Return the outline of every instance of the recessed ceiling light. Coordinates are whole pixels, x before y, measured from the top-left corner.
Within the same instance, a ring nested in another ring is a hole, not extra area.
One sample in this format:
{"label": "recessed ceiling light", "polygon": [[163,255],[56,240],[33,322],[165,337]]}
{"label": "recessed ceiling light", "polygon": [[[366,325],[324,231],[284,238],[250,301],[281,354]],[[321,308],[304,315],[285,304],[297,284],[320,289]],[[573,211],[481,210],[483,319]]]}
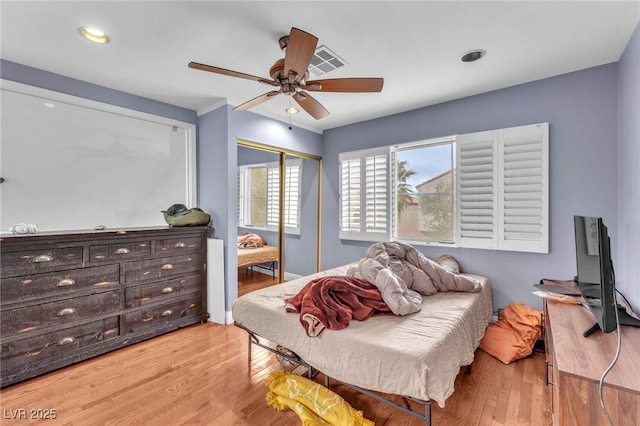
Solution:
{"label": "recessed ceiling light", "polygon": [[290,107],[285,109],[285,112],[289,114],[295,114],[299,112],[300,111],[296,108],[294,107]]}
{"label": "recessed ceiling light", "polygon": [[46,107],[50,108],[54,108],[57,106],[54,103],[50,102],[43,102],[43,105]]}
{"label": "recessed ceiling light", "polygon": [[486,55],[486,51],[481,49],[476,49],[466,53],[461,57],[461,61],[464,62],[472,62],[476,61],[480,59]]}
{"label": "recessed ceiling light", "polygon": [[94,28],[83,27],[79,27],[78,32],[85,38],[96,43],[105,44],[110,42],[110,38],[102,31],[98,29]]}

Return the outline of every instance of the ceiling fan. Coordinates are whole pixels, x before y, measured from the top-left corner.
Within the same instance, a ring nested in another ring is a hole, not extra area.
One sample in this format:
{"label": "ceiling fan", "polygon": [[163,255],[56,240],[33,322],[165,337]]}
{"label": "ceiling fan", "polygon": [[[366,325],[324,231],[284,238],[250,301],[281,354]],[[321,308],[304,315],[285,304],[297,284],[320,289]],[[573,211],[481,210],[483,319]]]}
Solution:
{"label": "ceiling fan", "polygon": [[383,78],[349,78],[314,80],[308,80],[309,74],[308,67],[314,55],[318,39],[311,34],[296,28],[292,28],[290,34],[279,38],[280,47],[285,51],[285,57],[276,61],[270,69],[270,79],[195,62],[190,62],[188,66],[192,68],[230,76],[252,80],[269,85],[277,88],[237,106],[233,110],[245,110],[258,105],[281,93],[290,96],[308,113],[316,119],[324,118],[331,113],[306,91],[331,92],[381,92],[383,85]]}

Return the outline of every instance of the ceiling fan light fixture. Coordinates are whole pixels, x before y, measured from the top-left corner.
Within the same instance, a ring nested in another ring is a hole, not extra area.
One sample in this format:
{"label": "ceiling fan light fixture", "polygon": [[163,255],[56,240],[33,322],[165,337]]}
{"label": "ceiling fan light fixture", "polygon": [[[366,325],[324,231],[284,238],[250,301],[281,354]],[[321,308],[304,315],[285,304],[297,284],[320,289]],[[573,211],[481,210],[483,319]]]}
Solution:
{"label": "ceiling fan light fixture", "polygon": [[106,44],[110,42],[110,38],[101,30],[95,28],[85,27],[78,27],[78,31],[81,36],[93,42],[101,44]]}
{"label": "ceiling fan light fixture", "polygon": [[478,60],[482,58],[486,55],[486,51],[482,49],[476,49],[471,51],[470,51],[462,55],[461,60],[463,62],[473,62]]}
{"label": "ceiling fan light fixture", "polygon": [[285,112],[289,114],[296,114],[300,111],[297,108],[293,107],[289,107],[285,109]]}

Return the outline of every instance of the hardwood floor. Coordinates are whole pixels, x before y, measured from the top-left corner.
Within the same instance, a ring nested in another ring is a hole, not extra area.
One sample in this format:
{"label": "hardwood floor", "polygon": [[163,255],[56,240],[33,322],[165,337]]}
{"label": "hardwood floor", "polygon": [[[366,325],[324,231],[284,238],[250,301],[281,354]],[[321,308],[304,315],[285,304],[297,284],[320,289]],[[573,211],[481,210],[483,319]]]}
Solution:
{"label": "hardwood floor", "polygon": [[267,275],[256,270],[251,271],[247,267],[238,268],[238,297],[239,297],[249,292],[273,285],[278,283],[278,278],[276,274],[275,279],[270,271]]}
{"label": "hardwood floor", "polygon": [[[279,412],[265,403],[266,386],[262,382],[270,372],[281,368],[274,356],[267,351],[254,347],[252,364],[247,363],[247,333],[235,326],[208,323],[191,326],[6,388],[0,391],[1,425],[36,423],[51,425],[300,425],[297,415],[290,411]],[[486,425],[550,425],[549,396],[544,381],[544,356],[540,353],[506,366],[478,349],[471,376],[461,371],[456,380],[454,393],[448,400],[444,409],[433,406],[433,426]],[[377,425],[423,425],[420,420],[385,405],[373,399],[332,382],[332,388]],[[55,410],[56,418],[47,420],[11,420],[9,415],[25,408],[27,417],[35,410]]]}

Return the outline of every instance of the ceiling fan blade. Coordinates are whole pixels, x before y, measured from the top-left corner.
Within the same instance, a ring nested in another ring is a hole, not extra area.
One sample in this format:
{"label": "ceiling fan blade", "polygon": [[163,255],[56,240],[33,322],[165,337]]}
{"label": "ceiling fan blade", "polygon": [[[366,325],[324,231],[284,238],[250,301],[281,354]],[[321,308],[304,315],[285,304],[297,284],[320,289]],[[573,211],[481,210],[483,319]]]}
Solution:
{"label": "ceiling fan blade", "polygon": [[253,107],[258,105],[268,100],[272,97],[280,93],[280,91],[271,91],[261,95],[233,108],[233,110],[246,110]]}
{"label": "ceiling fan blade", "polygon": [[295,74],[295,81],[299,82],[305,75],[316,49],[318,38],[306,32],[296,28],[292,28],[287,45],[285,55],[284,77],[288,77],[290,72]]}
{"label": "ceiling fan blade", "polygon": [[187,65],[191,68],[206,71],[229,76],[247,79],[275,86],[279,86],[279,83],[275,82],[275,81],[252,75],[235,71],[217,67],[200,63],[195,62],[191,62]]}
{"label": "ceiling fan blade", "polygon": [[316,119],[321,119],[330,115],[329,111],[323,106],[314,98],[306,92],[298,92],[293,95],[294,100],[308,113]]}
{"label": "ceiling fan blade", "polygon": [[384,78],[343,78],[341,79],[335,79],[315,80],[306,82],[305,86],[305,90],[327,92],[379,92],[383,89]]}

